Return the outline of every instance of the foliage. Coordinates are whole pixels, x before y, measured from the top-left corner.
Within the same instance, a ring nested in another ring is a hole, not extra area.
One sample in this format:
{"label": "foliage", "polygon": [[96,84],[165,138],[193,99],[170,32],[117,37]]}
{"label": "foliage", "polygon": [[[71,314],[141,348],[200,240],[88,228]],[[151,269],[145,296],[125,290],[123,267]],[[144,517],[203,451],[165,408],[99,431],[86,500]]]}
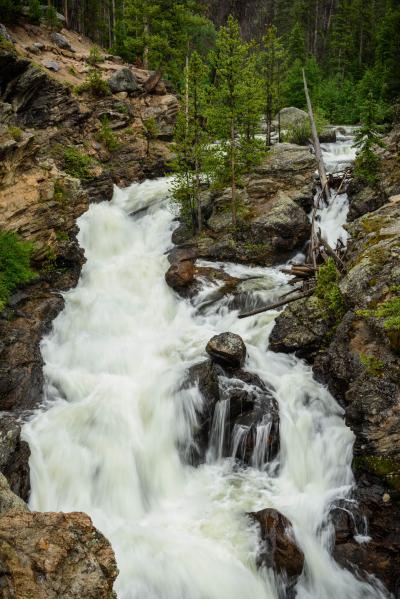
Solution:
{"label": "foliage", "polygon": [[29,18],[32,22],[36,23],[40,22],[40,21],[42,14],[41,5],[40,0],[30,0],[29,3]]}
{"label": "foliage", "polygon": [[[310,120],[307,117],[306,119],[300,120],[288,127],[284,136],[284,141],[299,145],[308,145],[312,137]],[[326,126],[327,122],[321,110],[317,109],[314,112],[315,122],[318,134],[320,134]]]}
{"label": "foliage", "polygon": [[149,118],[144,120],[143,124],[145,128],[145,134],[148,139],[155,139],[158,137],[159,131],[158,125],[156,120],[153,116]]}
{"label": "foliage", "polygon": [[16,21],[19,17],[22,3],[20,0],[0,0],[0,21],[7,23],[12,23]]}
{"label": "foliage", "polygon": [[93,165],[93,161],[90,156],[89,156],[74,146],[70,146],[63,148],[60,147],[56,149],[56,153],[61,155],[65,172],[73,177],[84,180],[90,178],[91,175],[90,170]]}
{"label": "foliage", "polygon": [[356,313],[362,316],[371,317],[383,320],[383,326],[394,350],[398,352],[400,349],[400,286],[393,286],[390,290],[392,294],[392,297],[380,303],[373,309],[361,310]]}
{"label": "foliage", "polygon": [[57,16],[57,12],[53,5],[48,5],[46,9],[45,15],[44,19],[47,26],[52,30],[57,30],[61,29],[61,24]]}
{"label": "foliage", "polygon": [[108,151],[112,152],[120,148],[120,143],[117,137],[113,132],[110,126],[108,118],[105,115],[101,121],[101,128],[97,136],[99,141],[105,145]]}
{"label": "foliage", "polygon": [[210,138],[204,128],[205,112],[205,86],[207,75],[207,70],[198,52],[193,52],[185,70],[185,80],[183,88],[183,100],[177,121],[174,147],[175,159],[171,165],[175,173],[174,181],[172,187],[172,195],[173,199],[180,209],[181,216],[186,223],[192,226],[193,231],[200,231],[202,227],[202,220],[200,200],[200,187],[202,174],[207,170],[206,164],[207,144]]}
{"label": "foliage", "polygon": [[229,16],[227,24],[218,31],[215,51],[212,55],[211,63],[215,73],[214,85],[210,87],[209,102],[207,109],[208,125],[213,138],[218,140],[218,145],[213,145],[215,169],[212,174],[219,184],[231,185],[232,215],[233,225],[236,226],[236,188],[242,175],[261,160],[263,153],[263,145],[257,137],[263,108],[263,84],[257,72],[257,58],[251,44],[244,42],[241,37],[238,22]]}
{"label": "foliage", "polygon": [[383,143],[377,127],[375,123],[376,113],[376,105],[371,93],[363,105],[363,122],[355,137],[354,145],[358,148],[358,153],[355,164],[355,173],[358,178],[370,184],[376,183],[380,165],[380,159],[375,152],[375,148],[379,147],[383,147]]}
{"label": "foliage", "polygon": [[23,132],[20,128],[16,126],[11,125],[9,126],[8,127],[8,132],[14,140],[18,142],[19,141],[21,140],[23,136]]}
{"label": "foliage", "polygon": [[76,93],[81,94],[85,92],[90,94],[95,97],[104,97],[110,95],[110,90],[108,82],[102,78],[100,70],[96,68],[92,68],[89,72],[86,81],[80,85],[75,88]]}
{"label": "foliage", "polygon": [[99,63],[104,62],[104,58],[99,47],[95,45],[91,47],[87,61],[90,65],[94,67],[98,65]]}
{"label": "foliage", "polygon": [[315,295],[324,302],[325,307],[334,315],[336,319],[340,319],[343,315],[345,311],[345,303],[338,284],[340,278],[340,274],[338,271],[332,258],[329,258],[323,265],[319,267],[317,274],[317,278],[315,291]]}
{"label": "foliage", "polygon": [[285,57],[283,46],[277,34],[277,28],[273,25],[268,27],[265,35],[263,38],[263,49],[261,53],[262,67],[265,95],[265,119],[267,130],[266,142],[267,146],[271,146],[271,135],[272,121],[274,116],[281,108],[281,87],[283,76],[283,64]]}
{"label": "foliage", "polygon": [[10,295],[17,286],[29,282],[35,277],[35,273],[31,269],[30,264],[30,260],[34,245],[20,240],[18,236],[14,233],[2,231],[0,233],[0,310],[3,310],[8,300]]}

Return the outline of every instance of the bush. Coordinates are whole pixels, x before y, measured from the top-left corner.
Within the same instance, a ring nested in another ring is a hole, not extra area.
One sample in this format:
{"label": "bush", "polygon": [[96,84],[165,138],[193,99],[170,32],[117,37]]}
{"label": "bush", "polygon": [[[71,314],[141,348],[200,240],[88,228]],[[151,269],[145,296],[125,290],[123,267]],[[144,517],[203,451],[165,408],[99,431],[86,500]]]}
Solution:
{"label": "bush", "polygon": [[[287,142],[299,145],[308,145],[308,144],[312,137],[311,127],[309,119],[304,119],[290,126],[282,138]],[[314,112],[315,121],[318,134],[321,133],[327,124],[327,122],[321,110],[317,109]]]}
{"label": "bush", "polygon": [[83,153],[78,149],[72,146],[70,146],[63,149],[62,153],[63,165],[65,172],[76,178],[85,180],[91,178],[90,169],[93,165],[92,159],[88,155]]}
{"label": "bush", "polygon": [[338,321],[345,313],[345,304],[338,283],[340,279],[340,274],[338,271],[332,258],[329,258],[323,265],[319,267],[317,274],[317,279],[315,291],[315,295],[321,300],[322,300],[327,310],[333,314]]}
{"label": "bush", "polygon": [[15,141],[17,141],[17,142],[21,140],[23,136],[23,132],[19,127],[10,125],[8,128],[8,132]]}
{"label": "bush", "polygon": [[101,72],[97,69],[93,68],[90,71],[85,82],[75,88],[76,93],[81,94],[85,92],[89,93],[95,97],[103,97],[107,96],[111,94],[108,82],[102,79]]}
{"label": "bush", "polygon": [[0,231],[0,310],[3,310],[12,292],[18,285],[26,283],[34,278],[35,274],[30,267],[30,260],[33,249],[33,244],[21,241],[15,233]]}
{"label": "bush", "polygon": [[89,55],[87,59],[87,62],[93,67],[104,61],[104,58],[99,47],[95,45],[91,47]]}
{"label": "bush", "polygon": [[111,129],[109,122],[107,117],[103,117],[101,123],[101,129],[97,136],[99,141],[105,145],[109,152],[117,150],[120,146],[120,143],[115,135]]}
{"label": "bush", "polygon": [[30,0],[29,5],[29,11],[28,15],[30,20],[35,23],[39,23],[41,18],[41,5],[40,0]]}

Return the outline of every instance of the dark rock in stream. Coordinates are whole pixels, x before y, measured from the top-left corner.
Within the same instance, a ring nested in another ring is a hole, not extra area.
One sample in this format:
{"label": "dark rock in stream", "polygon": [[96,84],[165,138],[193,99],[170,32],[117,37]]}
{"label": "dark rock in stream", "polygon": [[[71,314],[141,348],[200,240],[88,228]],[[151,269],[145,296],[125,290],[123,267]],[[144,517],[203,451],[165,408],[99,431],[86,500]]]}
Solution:
{"label": "dark rock in stream", "polygon": [[240,336],[229,332],[226,332],[215,336],[209,341],[206,347],[206,351],[211,357],[215,361],[223,366],[235,368],[239,368],[243,366],[246,358],[246,347],[241,337]]}
{"label": "dark rock in stream", "polygon": [[258,512],[253,512],[248,515],[260,525],[261,535],[264,545],[260,554],[258,562],[260,566],[265,566],[271,568],[279,574],[286,574],[289,578],[290,586],[293,586],[303,570],[304,566],[304,554],[296,543],[293,532],[292,524],[288,519],[275,509],[265,509]]}

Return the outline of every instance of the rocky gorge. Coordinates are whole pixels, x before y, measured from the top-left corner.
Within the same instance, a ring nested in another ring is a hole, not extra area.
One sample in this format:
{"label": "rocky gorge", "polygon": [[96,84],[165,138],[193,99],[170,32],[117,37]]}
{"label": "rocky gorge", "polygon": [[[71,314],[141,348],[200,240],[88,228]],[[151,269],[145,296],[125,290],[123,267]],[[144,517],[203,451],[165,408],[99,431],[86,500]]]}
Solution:
{"label": "rocky gorge", "polygon": [[[66,303],[61,293],[76,286],[85,259],[78,244],[76,220],[92,205],[112,198],[113,187],[165,174],[171,154],[170,141],[178,104],[162,81],[148,94],[145,86],[152,74],[127,66],[108,56],[100,67],[116,86],[111,96],[94,100],[71,92],[71,86],[83,82],[89,45],[72,32],[62,32],[70,48],[61,48],[47,33],[29,26],[10,32],[14,41],[0,48],[0,113],[0,215],[2,226],[35,243],[34,262],[39,278],[13,295],[1,320],[0,421],[0,468],[8,482],[2,478],[0,529],[1,587],[5,597],[112,597],[117,569],[112,547],[84,513],[30,512],[24,502],[29,498],[29,445],[20,438],[20,425],[43,400],[43,359],[39,344]],[[333,554],[338,563],[365,578],[364,571],[378,577],[394,595],[398,591],[399,519],[398,416],[399,386],[398,335],[386,332],[383,321],[370,311],[395,296],[399,280],[399,228],[398,130],[388,137],[379,184],[371,190],[356,180],[350,188],[350,237],[339,287],[347,309],[338,319],[314,296],[294,303],[278,315],[270,336],[270,350],[296,354],[311,364],[316,378],[326,385],[345,411],[346,422],[355,435],[353,468],[358,482],[352,497],[332,505],[328,519],[336,528]],[[251,175],[247,176],[240,191],[239,224],[234,232],[228,206],[230,192],[203,191],[202,209],[205,227],[197,237],[183,224],[172,226],[174,247],[166,247],[170,265],[165,281],[200,313],[222,300],[224,311],[258,307],[265,299],[257,294],[258,272],[227,270],[220,263],[233,262],[249,267],[276,267],[302,252],[312,230],[308,216],[314,200],[316,161],[308,148],[280,143]],[[188,366],[182,390],[184,396],[197,387],[204,399],[191,444],[180,438],[186,458],[196,465],[215,459],[232,456],[231,441],[237,439],[233,454],[240,464],[262,468],[276,464],[280,446],[280,412],[275,387],[246,366],[247,347],[237,333],[220,332],[203,343],[207,358]],[[289,578],[288,597],[304,570],[304,553],[294,540],[296,526],[276,509],[250,509],[248,518],[259,523],[265,551],[259,553],[258,562]],[[70,147],[91,158],[83,173],[71,172]],[[114,150],[106,146],[103,124],[118,139]],[[368,519],[368,544],[354,540]],[[127,67],[131,76],[116,76]]]}

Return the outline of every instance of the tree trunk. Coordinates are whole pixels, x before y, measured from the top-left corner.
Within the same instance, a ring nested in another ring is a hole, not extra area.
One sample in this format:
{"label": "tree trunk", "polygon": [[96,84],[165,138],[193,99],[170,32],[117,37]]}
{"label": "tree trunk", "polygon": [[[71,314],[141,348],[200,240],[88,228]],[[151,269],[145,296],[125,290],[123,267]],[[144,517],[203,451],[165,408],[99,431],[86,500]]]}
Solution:
{"label": "tree trunk", "polygon": [[116,11],[115,0],[112,0],[112,39],[114,45],[116,41]]}
{"label": "tree trunk", "polygon": [[143,67],[145,70],[149,70],[149,50],[147,38],[149,34],[149,24],[147,18],[148,17],[144,17],[143,29],[145,41],[145,43],[143,51]]}
{"label": "tree trunk", "polygon": [[307,82],[304,69],[303,70],[303,75],[304,87],[307,103],[309,116],[311,127],[313,142],[315,153],[318,165],[318,169],[321,183],[322,191],[327,201],[329,202],[330,196],[329,186],[324,163],[320,144],[314,118],[312,106],[308,90]]}

